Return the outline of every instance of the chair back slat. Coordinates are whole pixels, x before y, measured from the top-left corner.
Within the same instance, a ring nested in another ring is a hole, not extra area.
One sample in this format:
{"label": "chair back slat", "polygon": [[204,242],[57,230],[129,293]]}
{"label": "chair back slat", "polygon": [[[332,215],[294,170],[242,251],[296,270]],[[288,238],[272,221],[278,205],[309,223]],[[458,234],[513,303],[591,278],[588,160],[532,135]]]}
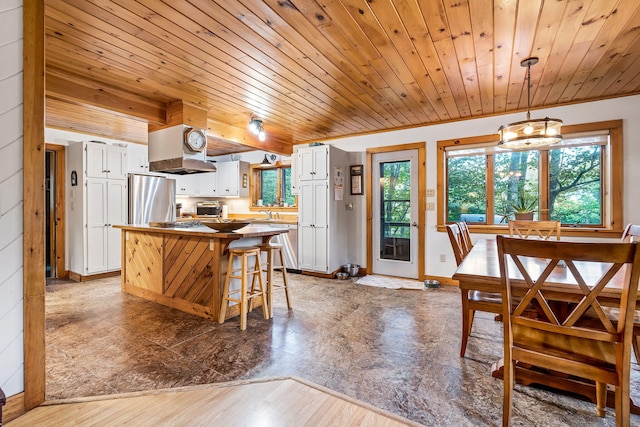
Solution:
{"label": "chair back slat", "polygon": [[544,240],[548,240],[554,237],[556,240],[560,240],[560,235],[561,227],[560,221],[555,220],[553,221],[539,221],[517,220],[509,220],[509,237],[516,237],[526,239],[532,237],[538,238]]}
{"label": "chair back slat", "polygon": [[451,245],[453,250],[457,265],[460,265],[468,253],[466,246],[464,243],[462,234],[459,226],[457,223],[455,223],[446,225],[447,231]]}
{"label": "chair back slat", "polygon": [[470,232],[468,226],[467,222],[461,221],[463,222],[457,222],[458,226],[459,226],[462,237],[462,241],[465,246],[465,250],[467,253],[473,248],[473,244],[471,238]]}

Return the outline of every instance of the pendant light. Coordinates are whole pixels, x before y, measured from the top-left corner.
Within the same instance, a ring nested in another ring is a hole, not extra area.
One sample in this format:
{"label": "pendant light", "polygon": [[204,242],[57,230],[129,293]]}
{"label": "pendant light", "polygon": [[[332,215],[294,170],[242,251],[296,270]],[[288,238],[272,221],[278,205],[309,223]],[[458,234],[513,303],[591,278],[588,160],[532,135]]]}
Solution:
{"label": "pendant light", "polygon": [[527,120],[513,123],[500,127],[498,131],[500,137],[500,141],[498,147],[506,149],[515,149],[530,148],[548,145],[556,143],[562,140],[561,129],[562,121],[558,119],[553,119],[546,117],[543,119],[531,119],[530,110],[530,92],[531,88],[530,79],[530,68],[538,62],[538,57],[530,57],[521,61],[520,65],[527,68]]}

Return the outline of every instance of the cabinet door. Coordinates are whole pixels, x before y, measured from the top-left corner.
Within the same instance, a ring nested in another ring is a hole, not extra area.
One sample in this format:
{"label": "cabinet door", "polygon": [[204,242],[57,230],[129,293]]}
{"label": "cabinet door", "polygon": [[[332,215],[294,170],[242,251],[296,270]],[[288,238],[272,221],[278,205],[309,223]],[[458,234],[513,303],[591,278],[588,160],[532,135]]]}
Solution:
{"label": "cabinet door", "polygon": [[291,189],[291,194],[295,195],[299,194],[299,187],[298,164],[298,154],[294,153],[291,158],[291,184],[290,182]]}
{"label": "cabinet door", "polygon": [[117,270],[121,268],[121,235],[122,231],[113,227],[113,225],[123,225],[127,223],[127,213],[128,197],[126,181],[122,180],[108,180],[107,209],[107,259],[106,261],[108,270]]}
{"label": "cabinet door", "polygon": [[149,171],[148,162],[148,158],[147,147],[139,144],[130,144],[127,148],[127,169],[129,173],[146,173]]}
{"label": "cabinet door", "polygon": [[107,178],[111,179],[115,179],[122,180],[126,179],[127,171],[127,163],[126,148],[117,146],[108,146],[106,152],[107,150]]}
{"label": "cabinet door", "polygon": [[298,247],[299,257],[299,268],[303,269],[323,272],[327,272],[328,268],[327,215],[327,208],[328,182],[326,181],[305,181],[300,183],[299,194],[299,210],[298,214],[299,228],[299,243]]}
{"label": "cabinet door", "polygon": [[313,180],[321,180],[328,179],[328,147],[326,146],[313,147],[312,157],[314,174],[313,175]]}
{"label": "cabinet door", "polygon": [[315,234],[312,225],[304,225],[300,224],[298,228],[298,268],[302,270],[313,270],[315,263],[315,248],[314,244],[315,238]]}
{"label": "cabinet door", "polygon": [[86,198],[86,217],[87,219],[85,241],[86,250],[85,259],[85,270],[87,274],[102,272],[107,270],[107,226],[108,222],[107,213],[107,202],[108,182],[106,179],[94,178],[87,179]]}
{"label": "cabinet door", "polygon": [[86,174],[88,178],[107,178],[107,145],[102,143],[96,143],[90,142],[85,145],[86,157]]}
{"label": "cabinet door", "polygon": [[199,195],[199,179],[198,174],[189,174],[185,175],[176,175],[176,195],[182,195],[195,196]]}
{"label": "cabinet door", "polygon": [[313,178],[314,167],[313,162],[313,148],[302,148],[298,150],[299,174],[299,181],[305,181],[312,180]]}
{"label": "cabinet door", "polygon": [[218,172],[208,173],[197,174],[199,181],[199,195],[208,197],[212,196],[214,197],[218,195],[217,186],[217,181]]}
{"label": "cabinet door", "polygon": [[218,183],[217,187],[219,196],[239,196],[239,161],[232,161],[230,162],[222,162],[217,164],[217,177]]}
{"label": "cabinet door", "polygon": [[298,150],[299,172],[299,181],[316,180],[324,180],[328,178],[328,147],[324,146],[304,148]]}

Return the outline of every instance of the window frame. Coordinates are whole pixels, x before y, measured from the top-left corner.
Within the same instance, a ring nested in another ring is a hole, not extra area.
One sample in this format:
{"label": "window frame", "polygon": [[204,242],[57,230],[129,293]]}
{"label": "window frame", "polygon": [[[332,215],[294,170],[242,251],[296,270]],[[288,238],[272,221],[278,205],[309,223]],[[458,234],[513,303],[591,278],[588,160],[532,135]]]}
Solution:
{"label": "window frame", "polygon": [[[608,200],[603,202],[603,225],[595,227],[579,227],[565,226],[561,228],[563,234],[574,236],[605,237],[619,237],[623,230],[623,143],[622,120],[607,121],[563,126],[562,130],[563,134],[568,134],[598,131],[609,131],[609,144],[605,146],[603,169],[603,192],[609,191]],[[447,181],[446,148],[452,146],[489,144],[498,142],[497,134],[492,134],[463,138],[437,141],[437,231],[446,231],[447,217],[447,209],[446,205],[448,185]],[[489,234],[503,234],[508,232],[508,226],[495,224],[488,225],[480,224],[474,224],[469,227],[471,231]],[[540,203],[546,203],[548,195],[548,180],[540,180]],[[488,206],[493,212],[493,185],[487,187]],[[549,170],[545,155],[545,160],[540,160],[540,173],[545,173]],[[493,163],[487,161],[487,168],[493,168]]]}
{"label": "window frame", "polygon": [[291,161],[279,161],[272,165],[268,166],[264,166],[261,164],[250,164],[250,191],[249,210],[253,212],[257,212],[261,210],[266,210],[282,212],[298,212],[298,196],[295,194],[295,206],[284,207],[282,206],[258,206],[257,201],[261,195],[261,173],[265,170],[278,170],[278,198],[282,197],[281,193],[282,188],[283,172],[284,169],[291,169]]}

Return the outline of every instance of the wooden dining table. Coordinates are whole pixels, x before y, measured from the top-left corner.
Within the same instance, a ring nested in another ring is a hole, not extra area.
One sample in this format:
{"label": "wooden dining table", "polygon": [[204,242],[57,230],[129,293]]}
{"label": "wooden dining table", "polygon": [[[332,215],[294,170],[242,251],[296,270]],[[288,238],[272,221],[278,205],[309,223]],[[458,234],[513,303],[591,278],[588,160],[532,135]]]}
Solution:
{"label": "wooden dining table", "polygon": [[[505,290],[501,280],[497,243],[496,239],[479,239],[457,269],[452,278],[458,281],[462,293],[474,290],[496,293],[502,293],[504,298]],[[516,365],[516,382],[524,385],[539,384],[572,393],[583,395],[595,403],[595,384],[579,379],[556,375],[542,370]],[[574,278],[566,267],[557,266],[549,277],[548,287],[545,283],[545,293],[551,300],[570,303],[579,301],[585,296],[577,286]],[[611,280],[597,299],[603,306],[619,306],[625,272],[623,267]],[[524,294],[527,286],[515,267],[510,267],[509,270],[512,287],[512,293],[515,298]],[[592,265],[588,268],[580,269],[581,263],[576,263],[587,283],[593,283],[595,278],[599,278],[607,266],[600,267]],[[546,260],[524,260],[528,270],[542,270],[546,265]],[[492,365],[492,375],[497,378],[502,378],[503,359]],[[607,406],[615,407],[613,392],[608,394]],[[640,408],[631,401],[631,413],[640,414]],[[636,303],[636,309],[640,311],[640,297]]]}

